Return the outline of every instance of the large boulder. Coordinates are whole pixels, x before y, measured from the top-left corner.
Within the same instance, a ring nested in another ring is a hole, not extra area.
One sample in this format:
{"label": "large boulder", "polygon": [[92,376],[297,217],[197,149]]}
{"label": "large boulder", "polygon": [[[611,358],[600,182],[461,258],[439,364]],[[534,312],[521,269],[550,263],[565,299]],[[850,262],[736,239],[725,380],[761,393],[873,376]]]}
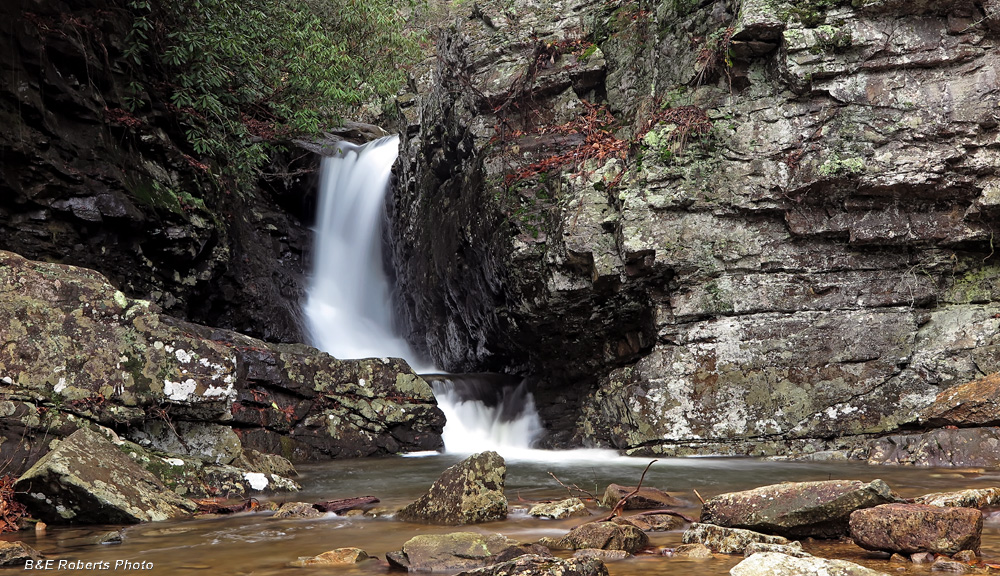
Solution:
{"label": "large boulder", "polygon": [[811,575],[834,576],[889,576],[885,573],[877,571],[845,560],[834,560],[812,557],[797,557],[775,552],[758,552],[746,558],[730,570],[731,576],[798,576]]}
{"label": "large boulder", "polygon": [[564,559],[532,555],[525,555],[513,560],[478,569],[460,572],[454,576],[552,576],[556,575],[565,576],[608,576],[608,571],[601,559],[590,557]]}
{"label": "large boulder", "polygon": [[793,543],[784,537],[763,534],[745,529],[729,528],[708,524],[694,523],[682,534],[682,540],[685,544],[698,543],[703,544],[715,552],[726,554],[743,554],[750,545],[756,543],[779,545],[788,545]]}
{"label": "large boulder", "polygon": [[576,527],[560,539],[554,539],[542,538],[541,543],[551,548],[571,550],[590,549],[623,550],[630,553],[634,553],[650,544],[648,536],[640,529],[630,524],[620,524],[612,522],[592,522]]}
{"label": "large boulder", "polygon": [[939,393],[932,404],[921,411],[919,419],[922,423],[934,426],[944,426],[949,425],[961,427],[982,426],[994,426],[1000,424],[1000,373],[994,373],[984,377],[949,388]]}
{"label": "large boulder", "polygon": [[485,535],[471,532],[459,532],[447,534],[429,534],[416,536],[404,543],[401,551],[391,552],[386,556],[391,565],[413,572],[438,572],[476,569],[500,561],[504,561],[524,553],[518,542],[511,540],[500,534]]}
{"label": "large boulder", "polygon": [[893,503],[856,511],[850,515],[850,534],[858,546],[870,550],[893,552],[907,555],[922,552],[951,555],[964,550],[979,551],[983,524],[983,513],[977,509],[954,507],[943,507],[920,504]]}
{"label": "large boulder", "polygon": [[194,503],[172,492],[152,474],[138,465],[100,433],[86,428],[81,428],[59,443],[19,479],[15,485],[21,499],[34,515],[49,523],[84,523],[127,524],[176,518],[190,514],[198,508]]}
{"label": "large boulder", "polygon": [[[440,447],[444,419],[430,387],[401,360],[379,359],[341,361],[303,344],[273,344],[228,331],[208,328],[166,316],[152,303],[127,297],[96,272],[74,267],[30,261],[13,253],[0,251],[0,340],[10,343],[0,350],[0,429],[9,442],[0,442],[0,456],[20,473],[37,460],[47,439],[71,434],[82,418],[124,432],[123,436],[154,450],[165,451],[186,460],[199,459],[207,465],[246,467],[251,451],[280,454],[289,459],[306,460],[387,454]],[[247,472],[269,473],[262,467]]]}
{"label": "large boulder", "polygon": [[507,500],[503,493],[506,470],[504,459],[495,452],[489,451],[473,455],[453,466],[446,469],[425,495],[398,512],[396,516],[399,520],[448,525],[472,524],[504,519],[507,515]]}
{"label": "large boulder", "polygon": [[[636,494],[629,496],[622,508],[627,510],[640,509],[647,509],[670,508],[684,505],[681,501],[662,490],[650,487],[641,487]],[[623,498],[635,491],[636,487],[624,486],[612,483],[608,485],[601,500],[601,504],[606,507],[614,507]]]}
{"label": "large boulder", "polygon": [[835,538],[847,535],[850,515],[856,510],[899,501],[886,483],[880,480],[864,483],[859,481],[836,480],[832,481],[786,483],[761,487],[746,491],[723,494],[710,499],[704,505],[700,522],[728,527],[742,528],[794,538],[804,537]]}

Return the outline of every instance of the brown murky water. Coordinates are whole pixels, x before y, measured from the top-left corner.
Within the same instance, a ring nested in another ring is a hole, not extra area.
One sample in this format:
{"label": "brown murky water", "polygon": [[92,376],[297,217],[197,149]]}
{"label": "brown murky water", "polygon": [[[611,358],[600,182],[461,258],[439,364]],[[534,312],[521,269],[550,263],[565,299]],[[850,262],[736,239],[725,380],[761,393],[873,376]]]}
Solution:
{"label": "brown murky water", "polygon": [[[266,575],[341,574],[345,576],[371,576],[389,573],[384,563],[373,562],[350,568],[297,568],[287,565],[301,556],[313,556],[336,547],[355,546],[381,558],[416,534],[466,530],[501,533],[523,542],[562,534],[583,520],[550,521],[531,518],[524,511],[532,501],[566,497],[567,493],[548,473],[552,472],[564,482],[598,493],[610,482],[635,484],[648,460],[596,455],[590,459],[568,462],[508,461],[507,494],[513,511],[507,521],[461,528],[439,527],[397,522],[387,518],[329,516],[314,520],[277,520],[264,513],[129,526],[124,544],[114,545],[95,544],[104,533],[120,527],[74,528],[50,527],[46,535],[22,534],[3,536],[9,540],[22,539],[52,559],[56,568],[46,574],[125,573],[175,575]],[[1000,485],[1000,471],[872,467],[857,463],[788,463],[743,459],[696,458],[659,460],[648,472],[645,484],[663,488],[692,503],[682,511],[694,517],[700,512],[693,488],[706,498],[720,493],[785,481],[882,478],[904,497],[933,492]],[[304,492],[280,497],[278,501],[315,501],[365,495],[378,496],[386,507],[400,506],[416,499],[445,468],[459,460],[457,456],[445,455],[420,458],[391,458],[333,462],[299,468]],[[642,554],[633,559],[607,564],[612,576],[666,575],[677,576],[723,575],[742,558],[721,556],[697,561]],[[895,574],[929,574],[929,567],[899,566],[847,543],[804,542],[805,549],[819,556],[844,558]],[[982,553],[984,562],[1000,562],[1000,520],[988,519],[984,531]],[[652,545],[674,547],[680,543],[681,532],[650,533]],[[70,562],[108,562],[109,570],[58,569],[60,559]],[[152,569],[127,568],[119,562],[152,563]],[[25,573],[21,567],[0,571]]]}

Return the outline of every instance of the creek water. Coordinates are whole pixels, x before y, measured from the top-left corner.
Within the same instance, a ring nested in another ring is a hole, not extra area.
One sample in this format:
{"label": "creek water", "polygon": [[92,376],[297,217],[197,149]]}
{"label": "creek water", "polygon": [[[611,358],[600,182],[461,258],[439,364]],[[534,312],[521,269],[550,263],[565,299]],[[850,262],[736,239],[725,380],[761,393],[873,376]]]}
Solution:
{"label": "creek water", "polygon": [[[538,500],[566,498],[568,492],[549,475],[551,471],[562,483],[600,494],[608,483],[635,484],[649,460],[621,457],[609,452],[549,452],[547,461],[508,459],[506,491],[511,510],[508,520],[466,527],[442,527],[398,522],[388,517],[356,516],[329,516],[310,520],[275,519],[271,513],[250,513],[139,525],[126,528],[124,542],[118,545],[95,544],[102,534],[117,527],[75,528],[50,526],[46,535],[6,534],[3,539],[24,541],[56,561],[113,562],[120,560],[153,563],[153,568],[142,573],[193,576],[204,574],[272,576],[315,574],[370,576],[390,573],[383,561],[342,568],[296,568],[288,565],[299,557],[312,556],[339,547],[356,546],[382,559],[414,535],[460,531],[498,532],[523,542],[561,535],[587,519],[543,520],[527,516],[526,508]],[[689,503],[678,510],[696,518],[700,510],[694,489],[706,498],[720,493],[778,482],[834,479],[885,480],[902,496],[911,497],[931,492],[1000,485],[1000,471],[877,467],[851,462],[804,463],[763,461],[754,459],[693,458],[660,460],[651,467],[643,484],[664,489]],[[459,456],[448,454],[424,457],[398,457],[337,461],[299,467],[303,492],[274,497],[274,501],[317,501],[365,495],[376,495],[386,509],[405,505],[421,495],[445,468],[460,460]],[[678,576],[723,575],[742,558],[735,555],[695,561],[642,553],[632,559],[607,563],[611,576],[669,575]],[[893,564],[848,542],[806,541],[803,547],[817,556],[845,558],[893,574],[930,574],[928,567]],[[1000,563],[1000,521],[989,517],[984,530],[982,552],[983,561]],[[680,544],[682,531],[649,532],[654,547],[674,547]],[[82,572],[56,569],[48,573],[78,574]],[[595,515],[607,511],[594,508]],[[22,567],[8,570],[23,573]]]}

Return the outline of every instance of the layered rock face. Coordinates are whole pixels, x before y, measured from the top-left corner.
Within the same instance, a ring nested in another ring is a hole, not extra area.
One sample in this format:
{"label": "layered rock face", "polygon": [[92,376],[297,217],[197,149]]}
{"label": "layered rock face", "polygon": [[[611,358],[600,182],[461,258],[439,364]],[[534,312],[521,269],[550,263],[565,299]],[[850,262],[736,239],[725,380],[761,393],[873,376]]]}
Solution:
{"label": "layered rock face", "polygon": [[[915,420],[940,390],[998,370],[1000,313],[993,231],[999,198],[997,17],[974,2],[660,2],[647,7],[569,0],[540,8],[519,2],[500,8],[487,1],[444,33],[438,48],[439,67],[418,82],[419,102],[404,109],[412,157],[391,207],[395,251],[413,333],[447,369],[531,373],[542,414],[550,428],[575,433],[550,436],[550,444],[586,443],[656,454],[722,453],[771,454],[863,446],[863,441]],[[557,126],[594,112],[583,101],[604,104],[617,120],[604,128],[631,150],[630,156],[585,152],[591,134]],[[536,164],[569,151],[589,162]]]}
{"label": "layered rock face", "polygon": [[303,341],[298,309],[304,293],[303,261],[311,240],[303,222],[302,196],[312,165],[276,165],[267,172],[281,175],[252,192],[241,192],[210,177],[209,168],[192,157],[174,114],[163,108],[130,110],[129,97],[137,97],[129,86],[133,79],[122,64],[132,16],[115,2],[103,0],[13,0],[0,6],[0,76],[0,156],[0,247],[33,258],[88,267],[102,272],[127,294],[156,303],[172,315],[277,341]]}
{"label": "layered rock face", "polygon": [[260,453],[280,454],[295,461],[371,455],[440,448],[444,417],[436,405],[430,386],[399,360],[380,359],[340,361],[305,345],[270,344],[229,331],[212,329],[171,318],[146,301],[129,299],[94,271],[62,265],[33,262],[8,252],[0,252],[0,367],[0,454],[12,472],[22,471],[45,453],[48,440],[68,435],[80,427],[102,426],[153,450],[214,465],[245,465],[249,459],[260,477],[246,479],[252,485],[265,481],[262,471],[286,474]]}

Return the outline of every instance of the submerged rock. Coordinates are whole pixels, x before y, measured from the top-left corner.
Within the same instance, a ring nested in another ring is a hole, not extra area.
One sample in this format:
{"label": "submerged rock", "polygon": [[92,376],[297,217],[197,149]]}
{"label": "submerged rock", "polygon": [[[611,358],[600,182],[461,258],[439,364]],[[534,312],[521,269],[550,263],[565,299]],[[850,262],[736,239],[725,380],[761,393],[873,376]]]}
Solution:
{"label": "submerged rock", "polygon": [[850,533],[856,544],[864,549],[909,554],[924,552],[951,555],[964,550],[979,551],[984,516],[980,510],[969,508],[942,507],[919,504],[894,503],[856,511],[850,515]]}
{"label": "submerged rock", "polygon": [[[683,502],[663,491],[653,487],[641,487],[638,492],[627,499],[623,507],[626,510],[645,510],[683,506]],[[606,489],[601,501],[602,505],[610,508],[616,506],[621,499],[635,490],[635,487],[624,486],[612,483]]]}
{"label": "submerged rock", "polygon": [[630,524],[619,524],[612,522],[590,522],[577,527],[560,539],[543,538],[539,542],[551,548],[568,550],[591,549],[622,550],[633,553],[647,546],[649,542],[647,535],[640,529]]}
{"label": "submerged rock", "polygon": [[731,576],[798,576],[811,575],[834,576],[889,576],[885,573],[843,560],[834,560],[812,557],[799,558],[776,552],[760,552],[746,558],[730,570]]}
{"label": "submerged rock", "polygon": [[619,523],[627,523],[637,527],[641,530],[646,531],[668,531],[678,529],[684,526],[687,521],[685,519],[673,514],[640,514],[638,515],[624,516],[616,517],[612,522]]}
{"label": "submerged rock", "polygon": [[176,518],[190,514],[198,508],[194,503],[172,492],[152,474],[139,466],[100,433],[86,428],[81,428],[57,444],[54,448],[18,479],[15,487],[32,513],[48,523],[64,523],[127,524]]}
{"label": "submerged rock", "polygon": [[525,555],[510,561],[478,569],[460,572],[454,576],[552,576],[556,575],[565,576],[608,576],[608,572],[602,560],[593,557],[564,559],[531,555]]}
{"label": "submerged rock", "polygon": [[707,546],[701,543],[689,543],[678,546],[674,551],[674,556],[694,559],[708,559],[714,557],[713,551]]}
{"label": "submerged rock", "polygon": [[572,498],[555,502],[539,504],[531,508],[528,513],[532,516],[556,519],[560,519],[573,516],[589,516],[590,514],[582,500],[578,498]]}
{"label": "submerged rock", "polygon": [[475,569],[525,553],[520,547],[519,543],[500,534],[483,535],[471,532],[460,532],[456,533],[420,535],[412,538],[404,544],[401,551],[391,552],[385,556],[392,566],[405,569],[411,572],[438,572]]}
{"label": "submerged rock", "polygon": [[299,519],[318,518],[324,516],[325,513],[315,508],[313,504],[304,502],[286,502],[276,511],[273,517],[277,519]]}
{"label": "submerged rock", "polygon": [[474,455],[445,470],[424,496],[399,511],[396,519],[446,525],[472,524],[504,519],[507,515],[507,500],[503,493],[506,470],[504,459],[495,452],[489,451]]}
{"label": "submerged rock", "polygon": [[858,481],[830,481],[786,483],[761,487],[746,491],[724,494],[712,498],[704,504],[700,522],[728,527],[742,528],[794,538],[804,537],[833,538],[848,535],[850,514],[856,510],[900,500],[882,480],[875,480],[868,484]]}
{"label": "submerged rock", "polygon": [[702,543],[715,552],[726,554],[743,554],[751,544],[759,543],[775,545],[790,545],[801,546],[796,542],[792,542],[783,537],[763,534],[746,529],[730,528],[708,524],[694,523],[683,534],[682,539],[683,543]]}
{"label": "submerged rock", "polygon": [[350,547],[352,548],[340,548],[326,552],[313,557],[303,557],[291,563],[292,566],[301,567],[327,566],[350,565],[359,563],[371,558],[363,549]]}

